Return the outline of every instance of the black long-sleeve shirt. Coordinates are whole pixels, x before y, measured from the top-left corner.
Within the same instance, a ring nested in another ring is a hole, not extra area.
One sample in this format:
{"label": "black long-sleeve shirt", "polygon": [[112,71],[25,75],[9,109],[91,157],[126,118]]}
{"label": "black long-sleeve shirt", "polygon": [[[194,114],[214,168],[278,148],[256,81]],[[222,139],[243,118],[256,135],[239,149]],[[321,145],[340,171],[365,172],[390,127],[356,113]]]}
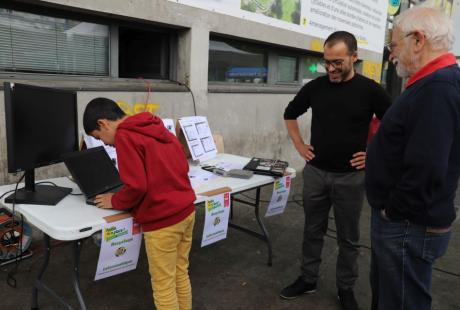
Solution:
{"label": "black long-sleeve shirt", "polygon": [[391,103],[391,98],[377,82],[356,73],[353,78],[347,81],[339,83],[330,82],[328,76],[320,77],[306,84],[289,104],[286,109],[284,115],[284,120],[291,120],[296,119],[310,108],[312,109],[311,144],[314,148],[315,158],[309,163],[320,169],[332,172],[349,172],[357,170],[349,164],[353,154],[360,151],[366,151],[369,124],[374,113],[380,120]]}

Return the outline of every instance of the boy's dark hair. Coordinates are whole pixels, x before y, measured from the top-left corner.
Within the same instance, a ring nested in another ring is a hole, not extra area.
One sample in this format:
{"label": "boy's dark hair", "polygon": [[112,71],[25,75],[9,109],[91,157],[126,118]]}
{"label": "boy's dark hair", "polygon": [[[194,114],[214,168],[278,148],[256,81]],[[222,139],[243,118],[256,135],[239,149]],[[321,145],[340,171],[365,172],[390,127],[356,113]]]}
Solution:
{"label": "boy's dark hair", "polygon": [[105,119],[113,121],[123,118],[126,115],[117,104],[117,103],[110,99],[100,97],[92,100],[88,103],[85,109],[83,116],[83,126],[86,134],[89,134],[95,130],[100,130],[100,125],[96,122],[101,119]]}
{"label": "boy's dark hair", "polygon": [[337,31],[328,36],[324,44],[324,46],[329,45],[335,45],[335,44],[340,42],[344,42],[348,49],[350,55],[354,54],[357,50],[357,41],[354,35],[353,34],[346,31]]}

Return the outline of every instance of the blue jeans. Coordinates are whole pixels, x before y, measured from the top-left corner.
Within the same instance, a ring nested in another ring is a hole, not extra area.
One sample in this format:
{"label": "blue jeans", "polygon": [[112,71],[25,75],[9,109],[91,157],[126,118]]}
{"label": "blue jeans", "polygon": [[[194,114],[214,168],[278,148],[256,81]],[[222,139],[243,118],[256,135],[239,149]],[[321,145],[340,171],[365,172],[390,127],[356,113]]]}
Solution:
{"label": "blue jeans", "polygon": [[412,224],[408,221],[394,222],[384,218],[379,210],[373,208],[371,223],[371,237],[372,249],[370,278],[372,293],[372,310],[431,310],[431,292],[432,265],[436,259],[444,255],[447,249],[451,233],[434,233],[428,232],[426,227]]}

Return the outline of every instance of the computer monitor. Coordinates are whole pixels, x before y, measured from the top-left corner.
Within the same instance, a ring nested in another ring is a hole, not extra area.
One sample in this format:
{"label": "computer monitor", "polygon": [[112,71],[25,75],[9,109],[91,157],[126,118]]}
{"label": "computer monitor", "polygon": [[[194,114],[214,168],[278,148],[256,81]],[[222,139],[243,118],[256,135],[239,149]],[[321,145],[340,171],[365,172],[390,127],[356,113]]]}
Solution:
{"label": "computer monitor", "polygon": [[8,203],[13,203],[13,198],[16,203],[54,205],[71,192],[71,189],[48,185],[35,184],[34,169],[60,162],[62,154],[78,150],[78,132],[76,92],[5,82],[4,87],[8,172],[10,173],[25,172],[25,187],[17,191],[14,198],[14,193],[4,200]]}

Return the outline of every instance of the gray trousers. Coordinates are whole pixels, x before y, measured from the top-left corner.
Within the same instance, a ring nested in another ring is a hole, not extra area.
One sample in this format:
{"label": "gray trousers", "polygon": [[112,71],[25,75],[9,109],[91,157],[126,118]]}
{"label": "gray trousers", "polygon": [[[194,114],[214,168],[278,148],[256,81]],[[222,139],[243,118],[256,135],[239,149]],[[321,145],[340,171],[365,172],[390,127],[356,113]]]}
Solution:
{"label": "gray trousers", "polygon": [[324,242],[324,236],[327,232],[329,212],[332,205],[337,233],[337,242],[339,249],[336,266],[336,284],[338,288],[347,290],[353,288],[358,275],[357,258],[359,254],[359,222],[364,196],[364,170],[346,173],[337,173],[324,171],[307,164],[303,172],[304,181],[303,202],[305,217],[302,264],[301,273],[305,281],[309,283],[316,283],[318,279],[319,268],[321,261],[321,254]]}

